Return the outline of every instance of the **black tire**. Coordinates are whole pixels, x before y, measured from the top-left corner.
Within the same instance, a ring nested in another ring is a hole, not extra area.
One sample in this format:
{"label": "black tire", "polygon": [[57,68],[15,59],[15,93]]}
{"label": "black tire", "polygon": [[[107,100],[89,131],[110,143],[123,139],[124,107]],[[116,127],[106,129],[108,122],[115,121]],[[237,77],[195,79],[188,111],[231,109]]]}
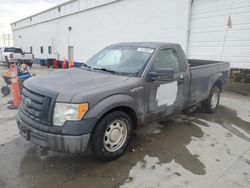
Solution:
{"label": "black tire", "polygon": [[31,62],[27,62],[26,65],[31,68],[32,68],[32,64],[34,63]]}
{"label": "black tire", "polygon": [[7,56],[5,56],[5,62],[8,69],[10,67],[10,63]]}
{"label": "black tire", "polygon": [[11,91],[9,87],[8,86],[4,86],[1,88],[1,92],[3,96],[5,96],[9,95]]}
{"label": "black tire", "polygon": [[[125,151],[129,142],[131,136],[132,128],[132,121],[129,115],[126,113],[122,111],[113,111],[104,116],[99,122],[93,133],[91,140],[91,148],[92,152],[99,160],[104,161],[108,161],[113,160],[121,156]],[[117,151],[112,152],[107,149],[106,148],[104,141],[106,139],[105,134],[108,130],[108,128],[112,123],[113,122],[118,121],[116,120],[121,121],[126,125],[127,131],[126,138],[122,139],[124,140]]]}
{"label": "black tire", "polygon": [[[210,92],[209,96],[208,97],[205,101],[202,102],[202,107],[206,113],[214,113],[217,109],[219,104],[220,98],[220,91],[218,87],[216,86],[214,86]],[[218,97],[216,101],[217,101],[215,104],[215,101],[214,103],[212,99],[214,95],[217,95]]]}
{"label": "black tire", "polygon": [[8,69],[10,67],[10,63],[7,56],[5,56],[5,62]]}

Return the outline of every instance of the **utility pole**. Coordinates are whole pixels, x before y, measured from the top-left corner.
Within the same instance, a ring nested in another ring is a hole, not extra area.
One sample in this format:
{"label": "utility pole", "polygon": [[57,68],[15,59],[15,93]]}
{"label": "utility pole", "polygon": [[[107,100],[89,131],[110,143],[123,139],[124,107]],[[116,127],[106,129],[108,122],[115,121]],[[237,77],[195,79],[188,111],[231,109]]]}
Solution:
{"label": "utility pole", "polygon": [[8,34],[8,46],[10,46],[10,34]]}
{"label": "utility pole", "polygon": [[5,34],[3,32],[3,37],[4,47],[5,45]]}
{"label": "utility pole", "polygon": [[4,33],[0,34],[0,45],[7,46],[13,45],[12,44],[12,38],[10,37],[12,37],[9,33],[5,34],[7,33]]}

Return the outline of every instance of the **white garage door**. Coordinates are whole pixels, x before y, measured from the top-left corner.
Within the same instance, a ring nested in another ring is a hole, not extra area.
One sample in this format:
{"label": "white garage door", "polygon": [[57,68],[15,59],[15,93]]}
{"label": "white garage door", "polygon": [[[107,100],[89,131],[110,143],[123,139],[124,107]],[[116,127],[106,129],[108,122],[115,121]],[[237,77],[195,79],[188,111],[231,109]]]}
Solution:
{"label": "white garage door", "polygon": [[193,0],[191,22],[189,41],[189,50],[188,54],[189,58],[198,59],[224,60],[230,62],[232,68],[250,68],[250,0]]}

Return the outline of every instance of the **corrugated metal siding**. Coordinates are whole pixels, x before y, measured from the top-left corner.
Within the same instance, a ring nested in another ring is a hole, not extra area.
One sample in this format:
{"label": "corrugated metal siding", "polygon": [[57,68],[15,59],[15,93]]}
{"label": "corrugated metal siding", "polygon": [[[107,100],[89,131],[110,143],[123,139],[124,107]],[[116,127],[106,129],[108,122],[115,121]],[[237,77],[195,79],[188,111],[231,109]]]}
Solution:
{"label": "corrugated metal siding", "polygon": [[86,10],[90,9],[107,4],[113,2],[118,1],[120,0],[73,0],[69,1],[49,9],[39,13],[20,20],[13,23],[11,25],[12,30],[15,30],[30,26],[41,23],[67,16]]}
{"label": "corrugated metal siding", "polygon": [[[250,68],[250,0],[194,0],[192,7],[191,25],[190,29],[189,44],[189,52],[188,54],[189,58],[199,59],[203,59],[220,60],[230,61],[232,68]],[[227,27],[229,17],[231,14],[232,28]]]}

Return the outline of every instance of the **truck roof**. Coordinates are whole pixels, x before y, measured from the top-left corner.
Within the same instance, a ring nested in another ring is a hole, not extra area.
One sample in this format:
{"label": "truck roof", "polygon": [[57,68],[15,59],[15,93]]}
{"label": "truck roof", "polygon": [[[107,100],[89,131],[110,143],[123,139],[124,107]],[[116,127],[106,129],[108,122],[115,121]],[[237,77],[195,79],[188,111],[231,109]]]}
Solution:
{"label": "truck roof", "polygon": [[159,42],[126,42],[124,43],[117,43],[112,45],[112,46],[119,45],[123,45],[138,46],[152,48],[159,48],[163,46],[172,45],[173,47],[173,45],[177,46],[180,45],[175,43]]}

